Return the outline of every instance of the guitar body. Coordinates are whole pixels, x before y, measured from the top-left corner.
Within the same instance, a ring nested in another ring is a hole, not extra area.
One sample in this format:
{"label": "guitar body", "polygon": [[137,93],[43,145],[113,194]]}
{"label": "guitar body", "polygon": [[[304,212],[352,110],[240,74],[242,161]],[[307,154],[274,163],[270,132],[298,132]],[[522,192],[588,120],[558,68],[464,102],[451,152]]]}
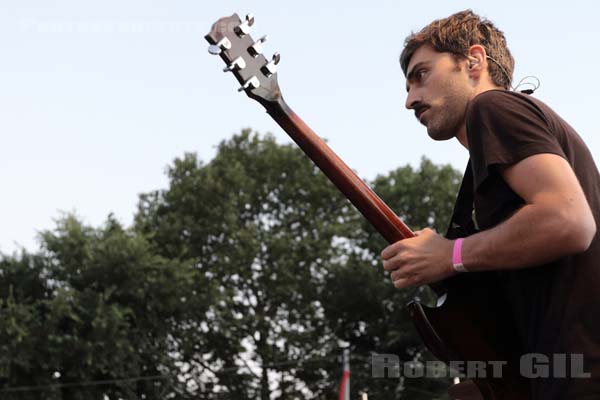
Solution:
{"label": "guitar body", "polygon": [[[520,375],[519,362],[521,354],[517,351],[521,346],[514,323],[502,295],[493,281],[494,273],[474,273],[456,276],[444,282],[445,292],[440,297],[436,307],[426,307],[415,300],[407,305],[412,320],[427,348],[439,359],[451,365],[457,362],[468,362],[464,364],[459,363],[460,373],[468,375],[472,382],[461,383],[450,389],[448,393],[461,392],[459,399],[507,400],[529,400],[529,385],[527,380]],[[479,366],[472,362],[481,362]]]}
{"label": "guitar body", "polygon": [[[513,400],[525,400],[529,398],[527,381],[519,375],[519,343],[510,312],[492,281],[493,274],[483,273],[473,273],[456,276],[443,282],[443,291],[436,285],[432,287],[440,297],[437,308],[424,307],[417,302],[409,303],[408,309],[423,340],[432,353],[441,360],[450,363],[458,361],[502,362],[502,377],[495,377],[489,363],[482,374],[470,381],[463,382],[450,388],[449,393],[454,399]],[[219,19],[205,37],[210,44],[209,52],[220,56],[226,64],[225,72],[231,72],[241,85],[240,90],[264,106],[269,114],[390,244],[415,235],[398,217],[290,108],[283,99],[277,80],[276,64],[281,60],[278,54],[268,61],[262,53],[262,45],[267,37],[254,41],[248,33],[255,19],[248,15],[243,23],[237,14]]]}

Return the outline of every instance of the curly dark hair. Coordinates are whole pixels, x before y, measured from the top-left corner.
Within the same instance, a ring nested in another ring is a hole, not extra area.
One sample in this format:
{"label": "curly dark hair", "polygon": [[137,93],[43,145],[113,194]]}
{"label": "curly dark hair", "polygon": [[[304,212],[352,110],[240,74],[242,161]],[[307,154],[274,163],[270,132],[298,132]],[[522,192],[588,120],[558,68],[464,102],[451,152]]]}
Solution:
{"label": "curly dark hair", "polygon": [[469,9],[454,14],[446,18],[433,21],[417,33],[413,33],[406,38],[403,51],[400,56],[401,68],[406,76],[409,62],[417,49],[426,44],[431,45],[437,52],[448,52],[453,54],[457,60],[464,59],[472,45],[480,45],[485,48],[488,58],[492,62],[488,62],[488,71],[494,84],[509,90],[511,85],[514,66],[514,60],[507,46],[504,34],[490,21],[479,16]]}

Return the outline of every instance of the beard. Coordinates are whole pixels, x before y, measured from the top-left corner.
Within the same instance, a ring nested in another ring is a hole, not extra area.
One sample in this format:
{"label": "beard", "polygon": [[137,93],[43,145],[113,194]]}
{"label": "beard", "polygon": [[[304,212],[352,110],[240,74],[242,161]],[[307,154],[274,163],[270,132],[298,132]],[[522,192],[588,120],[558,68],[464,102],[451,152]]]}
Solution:
{"label": "beard", "polygon": [[450,83],[443,89],[447,94],[439,100],[430,105],[427,117],[425,121],[423,121],[427,128],[428,135],[433,139],[437,141],[441,141],[450,139],[456,136],[465,123],[467,107],[470,100],[470,93],[459,87]]}

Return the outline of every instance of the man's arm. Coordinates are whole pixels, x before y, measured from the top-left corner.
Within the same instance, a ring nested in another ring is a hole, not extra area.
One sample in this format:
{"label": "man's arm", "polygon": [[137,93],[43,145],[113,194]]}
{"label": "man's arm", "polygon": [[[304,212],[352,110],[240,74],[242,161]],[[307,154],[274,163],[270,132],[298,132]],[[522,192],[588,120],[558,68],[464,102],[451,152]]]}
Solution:
{"label": "man's arm", "polygon": [[[542,264],[570,254],[581,252],[588,248],[596,232],[594,218],[577,178],[566,160],[556,154],[536,154],[501,170],[502,177],[515,193],[525,201],[525,205],[504,222],[493,228],[468,237],[463,241],[462,254],[463,263],[469,271],[477,271],[524,268]],[[417,237],[403,240],[387,247],[382,253],[384,268],[389,271],[396,287],[426,284],[446,278],[454,273],[451,262],[452,242],[427,229],[419,232]]]}

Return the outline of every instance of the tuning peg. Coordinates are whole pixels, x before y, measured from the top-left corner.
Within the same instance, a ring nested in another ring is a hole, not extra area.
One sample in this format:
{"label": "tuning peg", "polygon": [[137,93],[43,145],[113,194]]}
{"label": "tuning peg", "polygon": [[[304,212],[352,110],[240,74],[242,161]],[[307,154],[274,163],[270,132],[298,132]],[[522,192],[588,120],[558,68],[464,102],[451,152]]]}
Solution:
{"label": "tuning peg", "polygon": [[260,82],[256,76],[253,76],[247,80],[238,90],[240,92],[247,89],[255,89],[259,87],[260,86]]}
{"label": "tuning peg", "polygon": [[228,66],[223,69],[223,72],[227,72],[236,70],[240,70],[246,67],[246,63],[244,59],[240,56],[233,60]]}
{"label": "tuning peg", "polygon": [[231,48],[231,44],[230,40],[226,37],[223,37],[222,39],[218,41],[215,45],[210,45],[208,49],[209,53],[214,54],[212,55],[217,55],[221,53],[221,51],[229,50]]}
{"label": "tuning peg", "polygon": [[280,62],[281,56],[279,52],[275,52],[272,58],[272,62],[276,65]]}
{"label": "tuning peg", "polygon": [[251,14],[247,14],[246,17],[246,21],[242,23],[236,27],[234,29],[237,35],[241,37],[248,34],[250,32],[250,28],[254,23],[254,16]]}
{"label": "tuning peg", "polygon": [[261,70],[265,76],[269,77],[274,74],[276,73],[276,66],[280,61],[281,57],[279,53],[275,53],[272,58],[273,59],[266,64],[266,65],[261,68]]}
{"label": "tuning peg", "polygon": [[267,39],[266,35],[259,39],[251,46],[248,49],[249,54],[253,56],[254,57],[256,57],[263,52],[263,43],[265,43]]}

